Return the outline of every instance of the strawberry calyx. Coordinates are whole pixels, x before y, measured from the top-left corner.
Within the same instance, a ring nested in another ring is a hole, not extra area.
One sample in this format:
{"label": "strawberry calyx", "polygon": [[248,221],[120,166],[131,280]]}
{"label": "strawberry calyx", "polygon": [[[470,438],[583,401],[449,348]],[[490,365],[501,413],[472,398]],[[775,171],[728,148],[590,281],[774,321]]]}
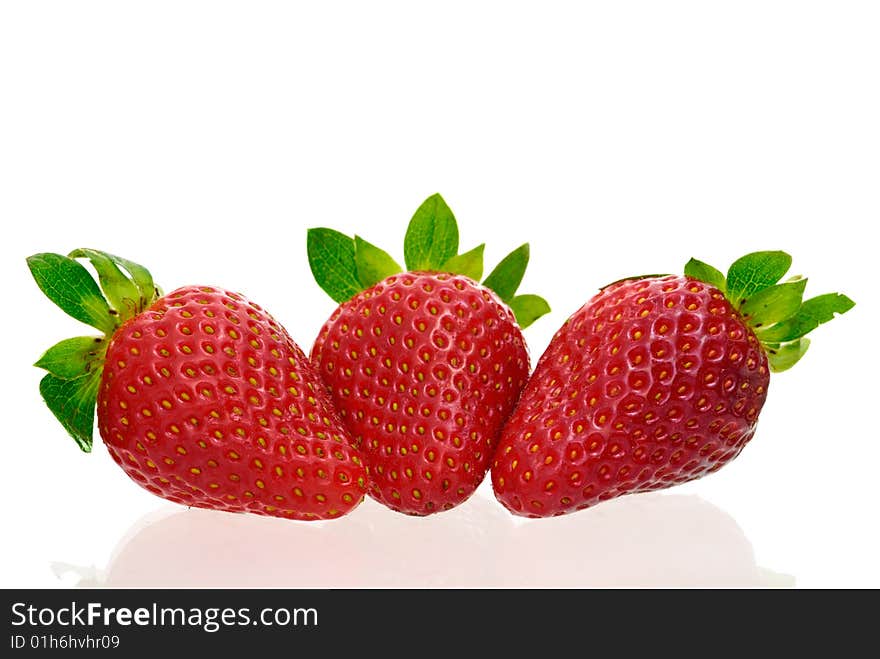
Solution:
{"label": "strawberry calyx", "polygon": [[[80,248],[66,256],[54,253],[41,253],[28,257],[27,264],[38,286],[49,299],[70,316],[103,332],[101,336],[82,336],[63,340],[48,349],[34,365],[47,371],[40,383],[40,392],[48,407],[85,453],[91,451],[96,400],[109,339],[124,322],[145,310],[162,294],[146,268],[130,261],[99,250]],[[88,259],[97,275],[98,282],[77,259]]]}
{"label": "strawberry calyx", "polygon": [[725,275],[712,266],[693,258],[685,265],[684,274],[688,277],[707,283],[722,292],[752,330],[766,352],[771,371],[778,372],[787,370],[800,360],[808,349],[810,342],[806,335],[818,326],[851,309],[855,303],[844,294],[830,293],[803,300],[807,279],[799,275],[780,281],[790,269],[792,257],[783,251],[761,251],[748,254],[734,261]]}
{"label": "strawberry calyx", "polygon": [[[317,283],[334,301],[341,304],[387,277],[404,271],[402,266],[388,253],[357,235],[350,237],[336,230],[320,227],[307,230],[307,251],[310,268]],[[408,271],[443,272],[462,275],[479,282],[483,274],[485,243],[459,254],[459,230],[454,214],[439,193],[427,198],[415,212],[409,223],[404,240],[404,262]],[[508,254],[481,283],[493,291],[512,310],[520,327],[525,328],[551,310],[545,298],[532,294],[517,294],[529,260],[529,244],[525,243]]]}

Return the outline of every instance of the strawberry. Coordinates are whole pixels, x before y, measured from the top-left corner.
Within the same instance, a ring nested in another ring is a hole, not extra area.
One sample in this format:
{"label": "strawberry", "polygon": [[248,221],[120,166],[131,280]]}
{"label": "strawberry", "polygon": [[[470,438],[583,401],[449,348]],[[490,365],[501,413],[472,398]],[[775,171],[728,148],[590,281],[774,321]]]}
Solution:
{"label": "strawberry", "polygon": [[549,310],[547,303],[536,295],[515,295],[528,261],[528,244],[521,246],[506,257],[481,284],[484,245],[458,255],[458,227],[452,212],[439,195],[431,196],[419,207],[411,221],[403,244],[407,273],[385,252],[357,236],[351,238],[330,229],[310,229],[308,236],[309,260],[315,279],[340,304],[320,331],[310,357],[327,386],[356,446],[360,448],[370,476],[370,495],[392,509],[412,515],[425,515],[449,509],[468,499],[485,477],[502,427],[528,378],[529,358],[521,329]]}
{"label": "strawberry", "polygon": [[[241,295],[212,286],[186,286],[163,297],[144,267],[96,250],[79,249],[67,256],[47,253],[28,258],[30,270],[43,292],[69,315],[104,332],[104,336],[67,339],[50,348],[35,365],[48,371],[39,385],[45,402],[83,451],[90,452],[96,404],[99,432],[114,461],[137,483],[159,497],[190,506],[305,520],[339,517],[361,502],[366,486],[366,472],[321,383],[304,353],[268,313]],[[98,275],[100,287],[77,258],[88,258]]]}
{"label": "strawberry", "polygon": [[492,467],[493,490],[501,503],[515,514],[536,518],[569,513],[624,494],[661,489],[714,472],[735,458],[751,439],[768,390],[770,372],[788,369],[803,355],[809,344],[806,333],[854,305],[845,295],[829,294],[802,301],[806,279],[796,277],[777,284],[789,269],[792,259],[783,252],[754,252],[733,263],[726,277],[710,266],[692,259],[685,268],[685,276],[649,276],[612,283],[573,314],[556,334],[538,364],[516,408],[506,424]]}

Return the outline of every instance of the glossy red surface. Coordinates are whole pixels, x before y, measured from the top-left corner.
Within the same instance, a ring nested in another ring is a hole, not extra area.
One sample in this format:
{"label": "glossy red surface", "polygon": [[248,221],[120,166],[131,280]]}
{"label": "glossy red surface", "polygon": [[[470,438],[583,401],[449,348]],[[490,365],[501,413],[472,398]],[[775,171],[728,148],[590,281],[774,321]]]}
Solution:
{"label": "glossy red surface", "polygon": [[393,509],[417,516],[452,508],[469,497],[486,476],[503,423],[511,411],[527,379],[530,362],[522,334],[510,310],[490,290],[465,277],[447,274],[414,272],[389,277],[340,306],[322,328],[310,356],[333,395],[335,403],[369,469],[372,496]]}
{"label": "glossy red surface", "polygon": [[602,291],[569,318],[550,343],[504,429],[492,469],[493,488],[499,501],[515,514],[538,517],[568,513],[626,493],[660,489],[704,476],[734,459],[751,438],[768,389],[769,373],[766,356],[755,337],[720,291],[700,282],[673,275],[615,283]]}
{"label": "glossy red surface", "polygon": [[209,287],[184,287],[169,294],[117,330],[109,346],[98,399],[98,428],[114,460],[138,483],[158,496],[185,505],[306,520],[339,517],[360,503],[366,488],[366,472],[308,359],[280,325],[260,307],[240,295]]}

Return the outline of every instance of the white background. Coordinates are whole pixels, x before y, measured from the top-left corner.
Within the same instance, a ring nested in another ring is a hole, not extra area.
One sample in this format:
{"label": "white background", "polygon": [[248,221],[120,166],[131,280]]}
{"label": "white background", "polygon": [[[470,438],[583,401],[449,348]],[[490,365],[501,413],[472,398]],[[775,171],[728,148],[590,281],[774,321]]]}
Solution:
{"label": "white background", "polygon": [[[879,586],[877,364],[876,224],[880,211],[880,11],[876,2],[444,2],[435,3],[147,2],[4,2],[0,8],[0,208],[4,297],[2,405],[2,586],[47,587],[72,584],[213,585],[722,585]],[[41,404],[34,360],[56,340],[87,332],[41,297],[24,264],[29,253],[95,246],[146,264],[166,290],[200,282],[237,289],[268,308],[306,350],[334,305],[312,282],[305,255],[305,228],[325,225],[361,235],[401,257],[405,224],[420,201],[439,190],[460,219],[463,249],[484,241],[492,264],[521,242],[531,242],[532,262],[521,291],[544,294],[555,310],[527,331],[534,363],[561,322],[606,282],[645,272],[677,272],[691,255],[724,267],[747,250],[784,249],[794,255],[794,270],[810,276],[809,294],[843,290],[858,302],[855,310],[815,332],[810,353],[794,370],[774,377],[756,437],[737,460],[718,474],[661,495],[632,496],[559,520],[517,523],[495,503],[488,487],[458,510],[421,521],[396,515],[371,501],[336,523],[305,524],[181,509],[154,497],[125,478],[98,441],[93,455],[82,454]]]}

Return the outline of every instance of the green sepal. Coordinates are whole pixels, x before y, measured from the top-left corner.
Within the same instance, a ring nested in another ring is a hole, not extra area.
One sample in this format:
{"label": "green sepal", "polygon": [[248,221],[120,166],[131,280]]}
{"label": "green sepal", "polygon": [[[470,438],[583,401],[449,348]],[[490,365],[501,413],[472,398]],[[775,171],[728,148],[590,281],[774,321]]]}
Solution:
{"label": "green sepal", "polygon": [[362,290],[355,260],[355,242],[352,238],[332,229],[326,228],[314,228],[307,231],[307,251],[309,264],[314,277],[319,286],[337,303],[345,302]]}
{"label": "green sepal", "polygon": [[40,392],[46,404],[65,429],[85,453],[91,451],[97,393],[101,380],[99,369],[82,377],[71,380],[60,379],[49,373],[40,381]]}
{"label": "green sepal", "polygon": [[[402,266],[388,253],[357,235],[353,238],[330,228],[311,228],[307,234],[307,249],[310,268],[317,283],[336,302],[342,304],[386,277],[400,272]],[[478,282],[483,274],[485,244],[481,244],[466,252],[458,254],[459,235],[457,223],[451,210],[438,193],[427,198],[417,209],[409,223],[404,242],[404,261],[409,271],[447,272],[468,277]],[[514,301],[529,260],[529,244],[523,244],[505,257],[483,282],[484,286],[493,290],[505,303],[515,306],[515,313],[522,328],[526,327],[551,310],[545,300],[535,295],[525,295]]]}
{"label": "green sepal", "polygon": [[393,274],[400,273],[403,269],[388,253],[358,236],[354,237],[355,247],[355,261],[357,277],[363,290],[368,288],[385,278]]}
{"label": "green sepal", "polygon": [[810,340],[804,337],[797,340],[781,344],[764,344],[771,372],[781,372],[787,370],[796,364],[803,356],[806,352],[810,344]]}
{"label": "green sepal", "polygon": [[457,254],[459,241],[458,227],[453,213],[440,194],[434,194],[427,198],[418,208],[411,219],[407,229],[404,241],[404,258],[408,270],[423,270],[440,271],[445,262]]}
{"label": "green sepal", "polygon": [[34,365],[47,371],[57,378],[65,380],[72,380],[80,378],[101,367],[107,348],[108,341],[104,337],[84,336],[62,340],[46,351]]}
{"label": "green sepal", "polygon": [[97,284],[85,267],[73,259],[59,254],[49,253],[40,253],[27,258],[27,264],[37,284],[46,296],[68,315],[109,335],[113,333],[118,325],[118,314],[111,309]]}
{"label": "green sepal", "polygon": [[804,336],[823,323],[852,308],[855,303],[845,295],[834,293],[819,296],[803,301],[807,279],[797,275],[777,284],[790,268],[792,260],[787,253],[780,251],[762,251],[748,254],[735,261],[730,267],[726,279],[714,268],[692,258],[685,267],[685,275],[706,282],[724,292],[729,302],[753,331],[766,353],[771,370],[777,372],[789,369],[803,357],[811,343]]}
{"label": "green sepal", "polygon": [[790,255],[781,251],[763,251],[748,254],[736,260],[729,268],[726,283],[726,295],[735,308],[739,308],[749,297],[762,290],[777,283],[790,268],[792,260]]}
{"label": "green sepal", "polygon": [[835,293],[829,293],[805,300],[794,315],[774,325],[756,330],[756,334],[763,343],[785,343],[802,337],[820,325],[833,319],[835,315],[844,313],[852,308],[855,304],[852,300],[843,294]]}
{"label": "green sepal", "polygon": [[529,294],[524,294],[513,297],[509,304],[520,327],[524,329],[534,323],[537,319],[550,312],[551,308],[545,299],[537,295]]}
{"label": "green sepal", "polygon": [[510,303],[514,296],[522,280],[529,261],[529,244],[525,243],[512,251],[503,259],[483,281],[483,285],[492,290],[506,303]]}
{"label": "green sepal", "polygon": [[120,266],[127,271],[140,294],[140,298],[139,309],[143,310],[149,306],[159,297],[163,295],[162,288],[155,284],[151,274],[147,268],[136,263],[118,256],[96,250],[88,250],[106,256],[117,265]]}
{"label": "green sepal", "polygon": [[684,270],[684,274],[689,277],[708,284],[724,292],[726,291],[726,280],[724,274],[712,266],[696,259],[691,258],[685,266]]}
{"label": "green sepal", "polygon": [[467,252],[451,257],[442,265],[441,270],[452,273],[463,275],[477,281],[481,279],[483,273],[485,244],[481,244]]}
{"label": "green sepal", "polygon": [[88,258],[98,275],[100,286],[111,307],[119,313],[123,319],[132,317],[141,311],[141,293],[133,281],[124,275],[110,256],[100,251],[89,249],[77,249],[69,254],[69,258]]}
{"label": "green sepal", "polygon": [[[89,249],[76,249],[67,256],[51,253],[36,254],[26,260],[39,288],[64,311],[71,316],[104,332],[105,337],[77,337],[60,341],[42,355],[34,365],[49,372],[40,381],[40,392],[50,410],[84,452],[91,451],[96,401],[108,343],[122,322],[142,311],[161,294],[147,268],[101,251]],[[86,258],[92,263],[101,285],[93,277],[76,258]],[[121,268],[130,274],[125,275]]]}
{"label": "green sepal", "polygon": [[745,320],[755,329],[777,323],[794,315],[801,307],[804,290],[807,282],[807,278],[801,278],[775,285],[764,289],[747,298],[740,308],[740,312]]}

